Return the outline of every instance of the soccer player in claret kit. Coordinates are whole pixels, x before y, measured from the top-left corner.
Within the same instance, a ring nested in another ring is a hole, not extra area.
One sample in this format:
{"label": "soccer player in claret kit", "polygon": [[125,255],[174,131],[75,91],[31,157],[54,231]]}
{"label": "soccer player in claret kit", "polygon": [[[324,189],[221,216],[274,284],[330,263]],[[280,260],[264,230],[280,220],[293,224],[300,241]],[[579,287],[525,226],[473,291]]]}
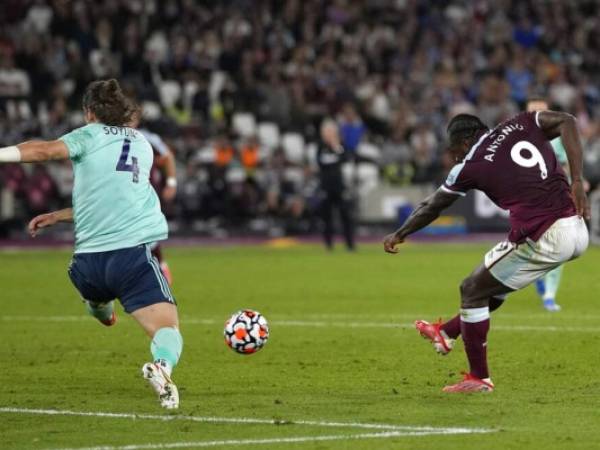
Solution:
{"label": "soccer player in claret kit", "polygon": [[[442,354],[450,352],[457,337],[462,335],[470,369],[462,381],[444,388],[444,392],[488,392],[494,389],[488,370],[487,359],[487,336],[490,325],[490,312],[501,306],[507,294],[525,287],[562,264],[580,256],[588,247],[588,233],[584,220],[589,214],[582,176],[582,150],[574,117],[568,114],[554,111],[524,112],[490,129],[474,116],[466,114],[457,115],[450,122],[447,129],[450,143],[449,150],[457,162],[444,183],[437,191],[421,203],[398,230],[384,238],[384,251],[397,254],[396,246],[404,241],[407,236],[426,226],[438,217],[440,213],[471,189],[482,190],[497,206],[510,211],[511,229],[507,240],[500,243],[487,253],[483,262],[460,285],[461,306],[460,313],[446,322],[433,324],[420,320],[414,324],[421,335],[432,342],[435,349]],[[566,150],[571,174],[571,187],[548,141],[560,136]]]}
{"label": "soccer player in claret kit", "polygon": [[169,409],[177,408],[179,404],[178,390],[171,378],[171,372],[179,360],[183,344],[175,301],[155,258],[151,256],[150,244],[168,238],[168,227],[156,193],[150,183],[149,176],[153,160],[153,151],[145,137],[135,129],[128,127],[137,113],[138,107],[123,94],[117,80],[93,81],[87,88],[82,102],[87,124],[53,141],[31,141],[0,149],[0,163],[15,162],[35,162],[70,159],[74,169],[73,207],[35,217],[29,224],[30,233],[35,236],[41,228],[49,227],[59,222],[73,222],[75,230],[75,251],[68,272],[72,282],[79,292],[89,312],[104,325],[109,326],[115,324],[114,299],[118,298],[126,312],[132,316],[152,339],[150,349],[154,360],[143,365],[142,373],[157,393],[162,406]]}

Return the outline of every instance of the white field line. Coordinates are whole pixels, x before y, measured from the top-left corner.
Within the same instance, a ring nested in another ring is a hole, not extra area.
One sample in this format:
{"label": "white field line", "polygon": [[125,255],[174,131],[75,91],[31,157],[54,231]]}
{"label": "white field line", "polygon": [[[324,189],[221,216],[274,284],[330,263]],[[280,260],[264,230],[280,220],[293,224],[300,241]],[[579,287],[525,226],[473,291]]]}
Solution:
{"label": "white field line", "polygon": [[[382,320],[386,321],[395,320],[412,320],[416,318],[427,317],[439,317],[439,313],[408,312],[384,314],[386,313],[375,313],[358,311],[352,314],[344,313],[333,313],[303,314],[302,317],[308,320],[356,320],[357,317],[363,317],[370,320]],[[492,313],[492,317],[499,317],[503,319],[542,320],[554,320],[557,318],[582,321],[583,320],[596,321],[600,320],[600,314],[582,314],[563,310],[559,313],[551,313],[546,311],[535,313],[527,313],[507,312],[503,309],[496,313]],[[457,313],[458,310],[450,309],[442,312],[442,317],[447,317]]]}
{"label": "white field line", "polygon": [[0,407],[0,413],[34,415],[69,416],[110,418],[115,419],[146,420],[171,421],[187,421],[204,423],[225,424],[277,425],[290,425],[327,428],[340,428],[361,429],[382,430],[402,432],[462,434],[473,433],[485,433],[493,431],[489,429],[454,427],[442,427],[420,426],[352,422],[342,422],[303,420],[286,420],[247,418],[177,415],[162,415],[127,413],[82,411],[47,409],[38,409],[7,407]]}
{"label": "white field line", "polygon": [[147,450],[183,448],[197,448],[223,446],[227,447],[231,446],[252,445],[277,444],[292,443],[315,442],[342,440],[350,440],[392,438],[410,436],[419,436],[457,434],[465,434],[467,433],[445,432],[440,430],[435,432],[405,432],[397,431],[342,435],[304,436],[280,438],[247,439],[243,440],[224,440],[168,443],[156,444],[134,444],[119,446],[102,446],[78,448],[71,448],[51,449],[54,450]]}
{"label": "white field line", "polygon": [[[354,328],[387,328],[410,329],[414,329],[414,323],[372,322],[346,322],[340,321],[336,322],[314,321],[287,321],[273,321],[274,324],[284,326],[311,327],[331,327]],[[526,332],[530,331],[551,332],[571,332],[596,333],[600,333],[600,327],[570,327],[554,326],[504,325],[500,325],[492,324],[492,330],[511,331],[522,331]],[[182,323],[199,324],[204,324],[201,322],[196,322],[192,319],[188,321],[183,320]]]}
{"label": "white field line", "polygon": [[[274,320],[270,321],[271,325],[294,327],[314,327],[323,328],[327,327],[336,328],[386,328],[413,329],[415,324],[411,323],[382,322],[355,322],[344,319],[339,320]],[[600,333],[600,327],[578,327],[547,325],[510,325],[492,324],[493,330],[504,331],[545,332]],[[7,315],[5,316],[0,316],[0,320],[7,322],[15,321],[34,322],[78,322],[89,321],[91,317],[82,315],[64,316],[36,316],[14,315]],[[183,318],[179,321],[183,324],[198,325],[209,325],[222,324],[223,320],[210,319],[188,318]],[[414,317],[421,317],[417,315]]]}
{"label": "white field line", "polygon": [[1,407],[0,413],[44,415],[57,415],[138,420],[150,420],[169,421],[178,420],[208,423],[233,424],[295,425],[299,426],[362,429],[387,430],[373,433],[348,434],[313,436],[301,436],[285,438],[270,438],[235,440],[222,440],[149,444],[134,444],[118,446],[100,446],[80,448],[63,448],[54,450],[133,450],[212,447],[219,446],[259,445],[264,444],[314,442],[323,441],[369,439],[402,437],[407,436],[452,435],[462,434],[487,433],[495,431],[490,429],[455,427],[409,426],[383,424],[338,422],[305,420],[283,421],[267,419],[245,418],[210,417],[175,415],[157,415],[126,413],[94,412],[48,409],[36,409]]}

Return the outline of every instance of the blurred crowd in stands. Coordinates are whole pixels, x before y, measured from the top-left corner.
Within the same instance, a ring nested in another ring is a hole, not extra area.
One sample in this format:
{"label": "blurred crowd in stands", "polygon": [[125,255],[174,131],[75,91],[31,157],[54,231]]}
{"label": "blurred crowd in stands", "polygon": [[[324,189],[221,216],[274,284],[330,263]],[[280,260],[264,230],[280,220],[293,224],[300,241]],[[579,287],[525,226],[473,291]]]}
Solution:
{"label": "blurred crowd in stands", "polygon": [[[357,193],[383,185],[438,184],[451,164],[444,152],[445,124],[457,112],[472,112],[491,126],[522,109],[528,96],[545,96],[553,107],[576,115],[585,146],[586,173],[594,187],[600,180],[600,4],[595,0],[205,0],[2,0],[0,7],[0,144],[12,144],[37,137],[51,140],[82,124],[81,97],[85,86],[93,79],[115,77],[144,108],[144,126],[161,135],[177,157],[179,186],[176,202],[168,206],[169,216],[189,225],[213,221],[236,225],[255,219],[290,219],[284,226],[300,226],[297,218],[314,216],[318,202],[314,155],[319,139],[319,124],[326,116],[336,119],[348,159],[347,179]],[[49,166],[1,167],[0,221],[20,222],[33,214],[69,204],[72,176],[68,162]]]}

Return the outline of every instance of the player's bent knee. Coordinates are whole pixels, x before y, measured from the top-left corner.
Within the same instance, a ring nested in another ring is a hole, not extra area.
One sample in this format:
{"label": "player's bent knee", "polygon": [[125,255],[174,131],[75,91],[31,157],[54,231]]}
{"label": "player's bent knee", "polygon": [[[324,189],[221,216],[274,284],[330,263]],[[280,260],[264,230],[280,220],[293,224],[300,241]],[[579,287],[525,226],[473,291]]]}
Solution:
{"label": "player's bent knee", "polygon": [[489,305],[489,299],[485,298],[463,298],[461,301],[461,308],[466,309],[477,308],[488,307]]}
{"label": "player's bent knee", "polygon": [[460,286],[461,302],[461,306],[464,308],[477,308],[485,306],[488,306],[490,300],[479,291],[476,281],[472,277],[468,277],[462,281]]}
{"label": "player's bent knee", "polygon": [[465,300],[471,298],[475,292],[475,284],[470,276],[461,282],[460,289],[461,299]]}

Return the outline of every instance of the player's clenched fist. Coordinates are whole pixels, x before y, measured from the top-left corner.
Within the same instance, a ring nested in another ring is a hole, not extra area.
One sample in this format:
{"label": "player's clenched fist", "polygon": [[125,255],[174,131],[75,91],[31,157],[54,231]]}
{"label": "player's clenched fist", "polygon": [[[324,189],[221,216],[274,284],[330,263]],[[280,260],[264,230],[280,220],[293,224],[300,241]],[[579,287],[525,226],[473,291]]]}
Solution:
{"label": "player's clenched fist", "polygon": [[397,233],[394,233],[387,235],[384,239],[383,243],[385,252],[393,254],[398,253],[398,251],[395,246],[403,242],[404,240],[400,238],[395,234]]}
{"label": "player's clenched fist", "polygon": [[576,207],[577,214],[587,220],[590,220],[591,215],[590,212],[590,208],[585,192],[585,188],[583,180],[577,179],[578,180],[573,180],[571,188],[572,192],[572,196]]}
{"label": "player's clenched fist", "polygon": [[58,221],[53,213],[47,213],[45,214],[39,215],[35,217],[29,222],[28,226],[28,230],[31,236],[35,237],[40,229],[48,227],[53,225]]}

